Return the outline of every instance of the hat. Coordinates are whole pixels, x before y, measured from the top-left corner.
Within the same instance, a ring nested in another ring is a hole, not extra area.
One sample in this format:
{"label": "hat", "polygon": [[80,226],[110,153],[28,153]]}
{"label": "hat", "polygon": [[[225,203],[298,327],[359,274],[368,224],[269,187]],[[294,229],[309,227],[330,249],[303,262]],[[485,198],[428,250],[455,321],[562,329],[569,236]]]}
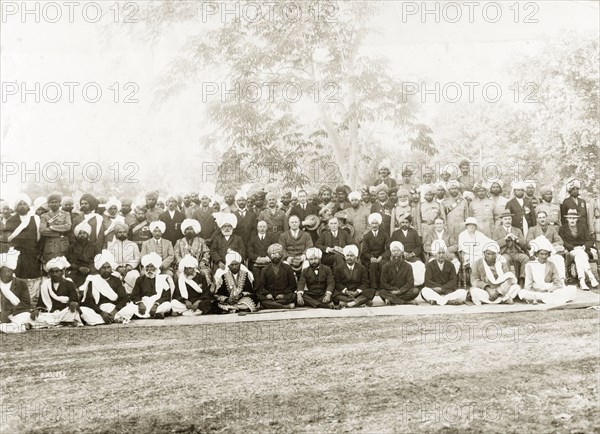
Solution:
{"label": "hat", "polygon": [[119,229],[123,229],[127,231],[129,230],[129,228],[127,224],[121,221],[115,219],[114,223],[115,229],[115,231],[118,231]]}
{"label": "hat", "polygon": [[512,189],[515,190],[519,189],[524,190],[526,186],[525,182],[521,181],[516,181],[512,183]]}
{"label": "hat", "polygon": [[577,210],[575,209],[569,209],[567,213],[563,216],[566,218],[572,217],[576,218],[580,218],[580,216]]}
{"label": "hat", "polygon": [[7,253],[0,254],[0,269],[4,267],[14,271],[17,268],[18,258],[21,252],[11,247]]}
{"label": "hat", "polygon": [[309,231],[313,231],[317,229],[321,223],[321,219],[317,215],[311,214],[312,215],[308,215],[305,219],[305,222],[304,229]]}
{"label": "hat", "polygon": [[91,235],[92,231],[92,227],[86,222],[85,221],[75,226],[73,232],[75,236],[78,236],[81,231],[85,232],[89,235]]}
{"label": "hat", "polygon": [[186,254],[180,261],[178,265],[178,270],[180,273],[184,271],[184,268],[195,268],[198,266],[198,262],[196,258],[188,254]]}
{"label": "hat", "polygon": [[306,249],[306,258],[309,259],[316,257],[317,258],[322,258],[322,252],[319,248],[313,247]]}
{"label": "hat", "polygon": [[493,184],[498,184],[502,190],[503,187],[504,189],[504,183],[501,179],[498,179],[490,181],[490,189]]}
{"label": "hat", "polygon": [[192,227],[195,233],[196,234],[200,233],[201,229],[201,225],[200,224],[197,220],[193,219],[186,219],[181,223],[181,227],[180,227],[182,234],[185,234],[185,230],[190,227]]}
{"label": "hat", "polygon": [[96,210],[99,204],[99,202],[93,195],[89,194],[85,194],[81,196],[80,201],[87,201],[89,205],[91,210]]}
{"label": "hat", "polygon": [[387,169],[389,172],[390,170],[390,164],[389,160],[385,159],[384,160],[380,162],[378,166],[378,170],[380,170]]}
{"label": "hat", "polygon": [[537,185],[535,181],[533,180],[524,180],[523,183],[526,186],[524,187],[533,186],[533,188],[536,188]]}
{"label": "hat", "polygon": [[149,265],[153,265],[154,267],[158,269],[162,264],[162,257],[155,252],[153,252],[143,256],[141,259],[141,263],[143,267],[145,267]]}
{"label": "hat", "polygon": [[350,201],[354,199],[361,200],[361,192],[355,191],[353,191],[348,194],[348,200],[350,200]]}
{"label": "hat", "polygon": [[224,196],[231,196],[235,197],[237,194],[236,190],[232,189],[233,188],[229,188],[224,192]]}
{"label": "hat", "polygon": [[273,243],[275,244],[271,244],[267,249],[267,255],[271,255],[275,252],[279,251],[283,251],[283,247],[282,245],[278,243]]}
{"label": "hat", "polygon": [[389,189],[387,185],[383,183],[381,183],[375,187],[375,190],[377,194],[383,191],[387,194]]}
{"label": "hat", "polygon": [[402,171],[401,176],[412,176],[413,174],[413,173],[412,169],[408,168],[407,168]]}
{"label": "hat", "polygon": [[65,256],[59,256],[61,257],[56,257],[49,260],[44,266],[45,271],[48,272],[52,269],[58,269],[63,270],[67,268],[71,265],[68,261]]}
{"label": "hat", "polygon": [[581,188],[581,183],[578,179],[574,179],[569,181],[566,183],[566,188],[567,192],[570,192],[573,188],[578,187],[576,188]]}
{"label": "hat", "polygon": [[405,188],[401,188],[397,191],[397,195],[398,197],[403,196],[410,196],[410,192],[406,189]]}
{"label": "hat", "polygon": [[375,222],[378,222],[380,225],[382,222],[382,217],[380,213],[373,213],[368,216],[368,223],[371,224]]}
{"label": "hat", "polygon": [[390,251],[396,249],[400,249],[403,253],[405,250],[404,251],[404,246],[401,242],[397,241],[394,241],[390,243]]}
{"label": "hat", "polygon": [[108,250],[102,250],[102,252],[94,257],[94,267],[98,270],[106,263],[108,263],[114,271],[118,266],[116,263],[113,254]]}
{"label": "hat", "polygon": [[501,213],[498,217],[500,219],[504,218],[505,217],[513,217],[513,215],[509,210],[505,210],[505,211]]}
{"label": "hat", "polygon": [[459,167],[462,167],[466,165],[470,165],[470,162],[468,160],[464,159],[459,163]]}
{"label": "hat", "polygon": [[466,226],[470,224],[475,224],[473,225],[478,226],[478,223],[476,218],[474,217],[467,217],[467,218],[464,223],[465,225]]}
{"label": "hat", "polygon": [[460,183],[456,180],[451,180],[447,182],[447,188],[449,189],[454,187],[459,188],[460,188]]}
{"label": "hat", "polygon": [[47,196],[46,202],[50,202],[51,201],[56,200],[60,202],[62,201],[62,196],[61,194],[57,192],[53,192]]}
{"label": "hat", "polygon": [[532,253],[536,253],[541,250],[546,250],[550,255],[556,253],[556,250],[549,240],[545,236],[541,235],[530,241],[530,245]]}
{"label": "hat", "polygon": [[353,256],[358,256],[359,251],[357,246],[352,244],[350,245],[348,245],[343,248],[343,254],[346,256],[351,253],[355,255]]}
{"label": "hat", "polygon": [[442,253],[447,251],[447,246],[446,244],[443,240],[439,239],[434,241],[433,241],[431,245],[431,251],[434,255],[435,254],[442,252]]}
{"label": "hat", "polygon": [[370,186],[368,189],[369,194],[374,194],[378,192],[376,191],[378,191],[376,186]]}
{"label": "hat", "polygon": [[225,262],[227,267],[231,265],[234,262],[242,263],[242,258],[240,254],[234,251],[230,251],[226,254],[225,258]]}
{"label": "hat", "polygon": [[540,195],[543,195],[547,193],[553,193],[553,188],[550,186],[544,186],[540,188]]}
{"label": "hat", "polygon": [[161,233],[165,234],[164,233],[166,229],[166,226],[164,222],[160,221],[154,221],[149,224],[149,228],[152,233],[156,228],[160,229]]}
{"label": "hat", "polygon": [[27,195],[23,193],[20,193],[16,198],[14,202],[14,206],[15,210],[17,206],[22,201],[26,203],[28,207],[31,207],[32,203],[31,198]]}
{"label": "hat", "polygon": [[224,225],[229,224],[233,228],[235,229],[237,225],[237,217],[232,213],[216,213],[215,220],[216,218],[217,224],[221,229]]}
{"label": "hat", "polygon": [[159,200],[158,199],[159,195],[157,191],[152,191],[147,193],[146,192],[145,198],[146,200],[151,199]]}
{"label": "hat", "polygon": [[115,206],[117,209],[118,211],[121,207],[121,202],[114,197],[110,197],[109,199],[104,206],[106,210],[107,210],[113,206]]}
{"label": "hat", "polygon": [[426,167],[423,171],[423,175],[428,174],[434,175],[433,174],[436,172],[430,167]]}
{"label": "hat", "polygon": [[277,199],[277,193],[275,192],[270,192],[266,194],[266,198],[267,200],[272,198]]}

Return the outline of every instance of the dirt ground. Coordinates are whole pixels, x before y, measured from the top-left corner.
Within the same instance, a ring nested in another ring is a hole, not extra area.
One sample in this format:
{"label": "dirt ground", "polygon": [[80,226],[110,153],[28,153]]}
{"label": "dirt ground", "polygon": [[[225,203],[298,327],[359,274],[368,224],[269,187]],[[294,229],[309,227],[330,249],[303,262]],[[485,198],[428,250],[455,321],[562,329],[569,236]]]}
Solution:
{"label": "dirt ground", "polygon": [[599,385],[600,335],[598,310],[570,310],[496,315],[393,317],[326,319],[162,327],[117,326],[94,328],[71,328],[31,331],[24,335],[1,335],[1,432],[61,432],[173,432],[177,433],[214,432],[445,432],[536,432],[581,433],[600,432]]}

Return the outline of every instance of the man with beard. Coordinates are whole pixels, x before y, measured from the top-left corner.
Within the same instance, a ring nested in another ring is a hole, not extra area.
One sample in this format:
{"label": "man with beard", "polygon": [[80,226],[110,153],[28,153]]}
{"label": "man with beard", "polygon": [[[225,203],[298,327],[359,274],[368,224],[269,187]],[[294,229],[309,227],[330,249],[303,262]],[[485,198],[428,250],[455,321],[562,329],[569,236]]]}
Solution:
{"label": "man with beard", "polygon": [[145,198],[146,218],[150,223],[159,220],[160,214],[164,211],[156,205],[158,204],[159,195],[157,191],[147,192]]}
{"label": "man with beard", "polygon": [[244,243],[241,237],[233,233],[234,228],[237,226],[237,219],[235,215],[231,213],[221,213],[217,215],[217,223],[220,228],[220,233],[215,233],[210,246],[210,254],[215,270],[219,267],[222,271],[226,269],[226,254],[230,251],[236,251],[244,260],[246,253]]}
{"label": "man with beard", "polygon": [[124,223],[124,218],[118,214],[121,207],[121,202],[114,197],[110,197],[104,206],[106,210],[103,215],[104,224],[106,228],[104,232],[105,239],[105,243],[112,241],[114,240],[115,224],[118,222]]}
{"label": "man with beard", "polygon": [[280,201],[281,203],[279,208],[285,213],[288,218],[290,216],[289,212],[295,204],[292,204],[292,193],[289,191],[287,191],[281,196]]}
{"label": "man with beard", "polygon": [[349,191],[348,187],[344,185],[336,186],[336,195],[332,211],[333,215],[334,214],[351,206],[347,199]]}
{"label": "man with beard", "polygon": [[[535,224],[533,218],[532,205],[528,199],[524,198],[525,192],[525,184],[522,182],[515,182],[513,185],[513,197],[506,203],[506,208],[512,215],[512,226],[517,228],[526,236],[529,228]],[[502,214],[500,218],[502,221]]]}
{"label": "man with beard", "polygon": [[306,306],[316,308],[335,308],[332,300],[332,296],[335,286],[334,276],[330,268],[321,263],[322,251],[315,247],[311,247],[306,252],[306,257],[310,266],[302,270],[298,281],[296,294],[297,294],[296,304],[299,306]]}
{"label": "man with beard", "polygon": [[81,286],[89,274],[96,272],[93,265],[96,249],[93,243],[88,239],[92,230],[91,226],[85,221],[76,226],[73,232],[76,240],[71,244],[69,249],[68,260],[71,264],[69,270],[68,276],[73,282],[78,289]]}
{"label": "man with beard", "polygon": [[440,182],[436,184],[436,188],[435,193],[436,191],[435,199],[434,199],[438,204],[443,205],[444,199],[446,198],[447,188],[447,184],[445,183]]}
{"label": "man with beard", "polygon": [[262,271],[270,262],[270,259],[268,255],[268,247],[278,242],[275,234],[271,232],[267,232],[267,222],[260,220],[257,224],[257,232],[252,235],[247,245],[247,252],[252,272],[257,279],[259,278]]}
{"label": "man with beard", "polygon": [[[445,208],[447,228],[452,236],[457,237],[462,230],[465,221],[469,213],[468,203],[460,194],[459,188],[460,186],[459,182],[454,180],[448,183],[448,195],[443,204]],[[472,186],[468,187],[472,190]]]}
{"label": "man with beard", "polygon": [[193,214],[193,218],[199,222],[201,227],[200,237],[205,240],[209,245],[211,239],[213,235],[216,231],[217,227],[213,213],[213,209],[209,206],[211,199],[207,194],[202,194],[200,198],[200,205]]}
{"label": "man with beard", "polygon": [[378,169],[378,173],[379,177],[373,181],[374,182],[370,185],[377,186],[381,184],[385,184],[389,188],[396,187],[397,183],[395,179],[391,178],[390,173],[390,164],[388,160],[384,160],[379,164]]}
{"label": "man with beard", "polygon": [[237,211],[238,207],[235,202],[235,200],[237,193],[235,190],[230,188],[225,191],[224,196],[224,205],[221,209],[220,211],[224,213],[234,213]]}
{"label": "man with beard", "polygon": [[384,184],[380,184],[377,188],[377,201],[372,205],[370,210],[371,214],[376,213],[380,214],[382,216],[382,220],[380,230],[384,231],[389,237],[390,233],[391,223],[391,218],[393,207],[393,205],[389,203],[387,194],[388,188]]}
{"label": "man with beard", "polygon": [[379,292],[380,297],[384,300],[386,305],[410,304],[415,305],[418,303],[414,300],[419,294],[419,290],[414,286],[413,270],[411,266],[405,261],[403,256],[404,250],[402,243],[395,241],[390,244],[391,260],[383,266],[381,277],[381,289]]}
{"label": "man with beard", "polygon": [[380,213],[369,214],[368,221],[371,228],[363,237],[361,248],[362,253],[361,258],[363,265],[369,270],[369,286],[375,290],[380,289],[380,276],[382,267],[388,257],[387,250],[389,243],[389,235],[380,229],[382,219]]}
{"label": "man with beard", "polygon": [[118,222],[115,226],[115,239],[107,244],[107,249],[113,256],[116,265],[113,271],[118,272],[128,295],[132,292],[136,280],[139,275],[137,268],[140,262],[140,251],[136,243],[127,239],[128,228],[124,223]]}
{"label": "man with beard", "polygon": [[528,201],[531,205],[533,215],[535,215],[536,211],[539,201],[538,197],[536,197],[535,192],[537,185],[535,181],[531,180],[525,180],[523,181],[525,188],[525,194],[524,199]]}
{"label": "man with beard", "polygon": [[6,253],[0,254],[0,332],[7,333],[20,333],[24,332],[31,327],[31,316],[32,306],[27,283],[22,279],[15,277],[14,273],[16,269],[20,252],[12,248]]}
{"label": "man with beard", "polygon": [[262,220],[266,222],[268,227],[268,231],[275,233],[278,238],[283,232],[287,230],[287,218],[284,212],[277,208],[277,194],[274,192],[269,192],[266,196],[267,204],[267,208],[260,212],[258,216],[258,220]]}
{"label": "man with beard", "polygon": [[341,211],[336,214],[337,217],[345,219],[347,223],[353,226],[354,230],[354,235],[351,241],[354,245],[359,245],[362,240],[362,238],[368,229],[368,217],[370,213],[369,207],[365,206],[361,203],[361,193],[357,191],[353,191],[348,196],[351,206]]}
{"label": "man with beard", "polygon": [[305,230],[310,236],[314,244],[318,237],[318,234],[316,230],[307,231],[305,227],[309,222],[305,219],[310,215],[315,215],[315,216],[319,214],[319,208],[318,206],[308,202],[308,193],[304,190],[300,190],[298,193],[298,204],[291,209],[289,216],[297,216],[300,220],[301,224],[301,228]]}
{"label": "man with beard", "polygon": [[[94,245],[95,251],[94,255],[98,253],[105,247],[105,232],[108,228],[104,222],[103,218],[100,214],[96,213],[99,203],[97,199],[90,194],[84,194],[80,200],[80,208],[81,214],[74,218],[72,222],[73,228],[84,222],[88,224],[91,228],[91,232],[89,236],[89,241]],[[75,240],[76,234],[71,238],[70,243],[73,244]]]}
{"label": "man with beard", "polygon": [[242,239],[246,248],[252,234],[256,230],[257,218],[253,211],[247,208],[247,201],[245,196],[241,195],[237,197],[237,209],[234,213],[237,219],[237,224],[233,234],[239,235]]}
{"label": "man with beard", "polygon": [[327,221],[328,229],[321,232],[321,235],[317,241],[316,246],[323,251],[322,263],[332,268],[336,266],[344,263],[344,259],[343,248],[351,242],[349,234],[344,230],[339,229],[340,224],[337,217],[332,217]]}
{"label": "man with beard", "polygon": [[139,249],[141,250],[143,243],[148,240],[152,238],[152,233],[149,227],[149,223],[146,218],[146,209],[142,206],[138,206],[135,210],[135,214],[136,222],[129,227],[129,239],[134,242],[135,242]]}
{"label": "man with beard", "polygon": [[333,193],[332,189],[329,187],[324,185],[320,188],[318,196],[321,204],[321,208],[330,205],[332,199]]}
{"label": "man with beard", "polygon": [[161,237],[165,230],[165,223],[161,221],[154,221],[150,223],[149,228],[154,238],[145,241],[142,245],[141,253],[142,257],[146,256],[151,253],[155,253],[158,254],[162,261],[160,266],[158,267],[161,274],[167,274],[171,277],[174,275],[170,268],[174,260],[174,249],[172,243]]}
{"label": "man with beard", "polygon": [[586,227],[590,235],[594,236],[595,231],[593,225],[593,210],[587,206],[586,201],[580,197],[581,182],[578,179],[568,181],[565,188],[569,196],[565,198],[561,206],[562,224],[566,225],[566,215],[570,209],[574,209],[578,211],[580,225],[581,224]]}
{"label": "man with beard", "polygon": [[257,308],[256,304],[258,300],[253,287],[253,274],[241,265],[242,257],[238,252],[230,251],[225,258],[226,270],[217,281],[219,283],[216,295],[219,308],[226,312],[230,312],[249,311],[254,312]]}
{"label": "man with beard", "polygon": [[[398,200],[392,212],[391,219],[391,234],[400,226],[399,218],[407,214],[412,215],[413,209],[410,202],[410,191],[403,189],[399,189],[397,195],[398,193]],[[417,227],[420,222],[420,211],[418,212],[419,218],[415,220],[414,217],[412,221]],[[418,211],[420,208],[420,202],[418,205]]]}
{"label": "man with beard", "polygon": [[181,230],[181,224],[185,219],[185,215],[178,210],[178,198],[173,195],[169,195],[166,200],[167,210],[160,214],[159,220],[165,224],[165,229],[163,234],[163,238],[171,242],[172,246],[183,236]]}
{"label": "man with beard", "polygon": [[296,273],[300,272],[305,259],[304,252],[313,245],[312,239],[306,232],[300,229],[300,221],[298,217],[294,215],[290,217],[288,222],[289,230],[281,234],[278,240],[283,249],[282,254],[285,262],[291,266]]}
{"label": "man with beard", "polygon": [[71,229],[71,218],[70,213],[60,210],[60,205],[62,198],[60,194],[53,193],[48,196],[47,200],[50,211],[44,214],[40,218],[40,234],[43,238],[44,250],[42,256],[43,264],[53,258],[68,255],[69,243],[68,234]]}
{"label": "man with beard", "polygon": [[413,269],[414,284],[417,286],[422,285],[424,281],[425,267],[424,263],[422,261],[422,242],[418,232],[410,227],[411,219],[411,215],[405,215],[400,218],[400,228],[395,231],[390,238],[390,242],[399,241],[403,247],[403,257]]}
{"label": "man with beard", "polygon": [[492,237],[492,233],[495,228],[494,215],[494,203],[487,195],[487,191],[484,185],[477,182],[474,187],[475,196],[471,201],[469,206],[470,216],[475,217],[479,223],[481,232],[488,237]]}
{"label": "man with beard", "polygon": [[343,253],[345,257],[345,262],[334,268],[335,290],[333,296],[334,302],[338,303],[341,308],[350,307],[358,307],[365,304],[371,305],[376,291],[369,287],[367,269],[357,261],[358,255],[358,247],[354,245],[348,245],[343,248]]}
{"label": "man with beard", "polygon": [[475,305],[480,305],[481,303],[492,304],[504,303],[507,304],[514,304],[513,300],[517,295],[520,289],[515,276],[509,269],[505,262],[500,259],[500,246],[494,241],[489,241],[483,248],[484,257],[479,259],[472,264],[471,269],[471,287],[470,292],[472,300]]}
{"label": "man with beard", "polygon": [[185,236],[177,241],[174,248],[175,259],[173,265],[173,269],[179,268],[179,263],[185,256],[189,255],[196,259],[202,268],[208,268],[210,260],[210,251],[204,239],[198,236],[201,231],[201,227],[197,220],[193,219],[185,219],[181,225],[181,232]]}
{"label": "man with beard", "polygon": [[426,264],[424,288],[420,291],[423,299],[433,305],[458,305],[462,304],[466,301],[467,293],[466,289],[458,289],[458,279],[455,266],[450,262],[445,259],[447,252],[447,247],[443,240],[436,240],[429,246],[434,258]]}
{"label": "man with beard", "polygon": [[11,246],[20,252],[18,263],[15,272],[16,277],[23,279],[27,282],[30,294],[30,302],[36,303],[39,292],[39,287],[41,283],[41,268],[39,260],[41,255],[39,243],[40,237],[39,229],[40,227],[40,217],[30,212],[30,200],[26,195],[23,195],[16,201],[15,208],[16,213],[7,220],[6,228],[10,233],[7,239]]}
{"label": "man with beard", "polygon": [[540,211],[546,212],[547,220],[547,224],[551,226],[555,226],[557,229],[562,224],[561,219],[561,211],[560,206],[557,202],[553,201],[553,191],[552,187],[548,186],[540,187],[541,200],[537,207],[536,217]]}
{"label": "man with beard", "polygon": [[211,313],[214,309],[214,300],[210,290],[210,285],[206,278],[205,274],[198,270],[198,262],[196,258],[190,255],[186,255],[179,262],[179,276],[176,282],[176,288],[171,303],[172,313],[185,316],[194,316]]}
{"label": "man with beard", "polygon": [[112,275],[117,266],[111,253],[107,250],[103,250],[101,254],[98,255],[94,258],[95,268],[99,270],[99,274],[89,275],[82,286],[83,294],[81,304],[81,319],[88,325],[97,325],[114,323],[121,323],[125,321],[129,321],[137,311],[136,307],[130,301],[129,297],[119,277]]}
{"label": "man with beard", "polygon": [[468,191],[472,192],[474,184],[473,179],[474,178],[470,173],[470,163],[467,159],[460,162],[459,167],[461,174],[457,180],[459,184],[460,191],[464,193],[464,192]]}
{"label": "man with beard", "polygon": [[565,262],[563,256],[555,253],[565,253],[564,242],[558,233],[558,228],[549,224],[547,219],[547,215],[545,211],[541,210],[541,207],[538,207],[536,225],[529,229],[526,239],[527,244],[531,249],[533,246],[532,241],[541,237],[543,237],[553,246],[552,255],[547,259],[555,265],[559,274],[562,279],[565,279]]}
{"label": "man with beard", "polygon": [[267,249],[267,253],[270,260],[270,263],[264,267],[259,276],[257,282],[256,290],[262,309],[291,309],[295,308],[296,294],[296,280],[294,272],[290,266],[282,261],[283,255],[283,247],[279,244],[272,244]]}
{"label": "man with beard", "polygon": [[72,281],[64,278],[65,271],[70,265],[65,256],[60,256],[52,259],[47,262],[44,267],[49,277],[42,284],[40,288],[40,295],[36,309],[31,312],[31,319],[37,327],[43,327],[56,326],[60,324],[77,325],[82,325],[79,313],[79,298],[76,287]]}
{"label": "man with beard", "polygon": [[[193,194],[195,193],[188,193],[183,195],[183,199],[182,210],[183,214],[185,215],[187,219],[191,219],[198,206],[193,200]],[[199,203],[199,199],[198,197],[198,201]]]}
{"label": "man with beard", "polygon": [[165,314],[168,314],[171,310],[171,297],[175,286],[171,277],[165,274],[157,274],[162,264],[162,258],[156,253],[150,253],[141,258],[141,263],[145,273],[136,280],[131,296],[131,300],[137,307],[136,317],[143,318],[164,319]]}
{"label": "man with beard", "polygon": [[433,187],[428,187],[428,188],[421,190],[424,199],[420,204],[420,232],[417,232],[424,236],[433,229],[435,219],[439,217],[445,218],[444,207],[437,202],[433,200],[435,191]]}
{"label": "man with beard", "polygon": [[504,184],[500,179],[491,182],[490,187],[490,198],[493,204],[494,225],[499,226],[502,224],[499,216],[505,212],[508,200],[506,197],[502,196],[502,192]]}
{"label": "man with beard", "polygon": [[121,206],[119,216],[123,218],[124,223],[129,227],[137,221],[136,217],[132,212],[132,200],[127,198],[121,200]]}

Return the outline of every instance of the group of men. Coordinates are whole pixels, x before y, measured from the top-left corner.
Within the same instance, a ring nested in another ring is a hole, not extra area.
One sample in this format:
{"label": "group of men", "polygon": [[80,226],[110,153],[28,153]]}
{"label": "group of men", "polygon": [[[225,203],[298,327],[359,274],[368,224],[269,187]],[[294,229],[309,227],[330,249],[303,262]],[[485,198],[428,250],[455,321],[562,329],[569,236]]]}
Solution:
{"label": "group of men", "polygon": [[423,170],[423,183],[416,188],[412,183],[412,171],[403,171],[401,183],[390,177],[390,168],[383,163],[373,184],[355,192],[346,186],[322,187],[316,195],[300,190],[295,194],[258,191],[247,197],[231,189],[225,191],[223,205],[215,204],[208,194],[170,195],[161,203],[157,191],[146,194],[144,203],[133,207],[131,199],[100,200],[88,193],[79,199],[79,212],[75,212],[73,199],[54,193],[32,205],[30,198],[21,194],[12,207],[4,201],[0,206],[0,317],[3,331],[67,324],[97,325],[142,318],[294,308],[343,308],[371,305],[376,294],[388,305],[413,304],[419,295],[430,304],[511,303],[517,298],[530,302],[563,303],[574,299],[575,287],[564,282],[575,277],[583,290],[599,286],[589,264],[597,252],[595,227],[600,219],[598,198],[589,204],[578,195],[582,185],[576,180],[567,181],[568,196],[560,205],[553,200],[553,189],[527,181],[513,183],[511,197],[503,197],[503,181],[472,182],[465,161],[459,165],[464,175],[453,181],[445,172],[435,184],[433,171]]}

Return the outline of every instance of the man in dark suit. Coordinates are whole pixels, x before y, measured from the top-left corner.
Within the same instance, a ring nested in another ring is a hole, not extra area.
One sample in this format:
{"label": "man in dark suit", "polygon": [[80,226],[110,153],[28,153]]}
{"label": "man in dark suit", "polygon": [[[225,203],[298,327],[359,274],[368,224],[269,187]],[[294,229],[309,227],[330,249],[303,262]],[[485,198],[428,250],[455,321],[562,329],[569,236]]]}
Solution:
{"label": "man in dark suit", "polygon": [[308,202],[308,193],[304,190],[300,190],[298,193],[298,204],[292,207],[289,213],[289,217],[295,215],[299,217],[300,221],[300,228],[306,231],[311,237],[314,244],[318,238],[318,234],[316,230],[306,230],[305,225],[306,217],[310,215],[319,216],[319,207],[311,202]]}
{"label": "man in dark suit", "polygon": [[253,211],[247,208],[247,199],[243,196],[237,197],[237,210],[233,212],[237,219],[237,225],[234,231],[234,234],[239,235],[242,239],[247,248],[247,245],[253,232],[255,232],[257,224],[257,217]]}
{"label": "man in dark suit", "polygon": [[266,309],[291,309],[295,308],[296,294],[296,280],[294,272],[290,266],[282,262],[283,248],[280,244],[272,244],[267,248],[269,258],[271,262],[262,270],[257,281],[256,291],[261,304],[261,308]]}
{"label": "man in dark suit", "polygon": [[499,216],[502,223],[500,227],[495,228],[493,232],[493,240],[497,242],[500,247],[500,254],[506,259],[508,267],[513,266],[520,285],[523,285],[525,276],[525,267],[530,259],[527,253],[527,244],[521,230],[511,225],[512,216],[508,211]]}
{"label": "man in dark suit", "polygon": [[365,267],[357,261],[358,253],[358,248],[354,245],[347,245],[343,250],[345,257],[345,263],[337,266],[334,270],[335,289],[333,297],[335,303],[339,303],[339,307],[357,307],[366,304],[371,304],[376,291],[369,287],[367,271]]}
{"label": "man in dark suit", "polygon": [[466,301],[467,291],[464,289],[457,289],[458,285],[458,279],[455,267],[453,263],[445,259],[448,247],[443,240],[437,239],[431,243],[431,251],[435,258],[427,263],[425,273],[425,285],[421,291],[421,297],[426,301],[433,305],[458,305],[462,304]]}
{"label": "man in dark suit", "polygon": [[400,228],[395,230],[390,238],[390,242],[397,241],[401,242],[404,247],[404,259],[410,262],[422,261],[423,253],[421,238],[415,229],[410,228],[412,217],[407,214],[402,216],[398,219],[400,223]]}
{"label": "man in dark suit", "polygon": [[332,299],[332,295],[335,285],[334,277],[330,268],[321,263],[322,251],[314,246],[306,250],[306,257],[310,266],[302,271],[297,285],[297,305],[302,306],[306,305],[315,308],[335,308]]}
{"label": "man in dark suit", "polygon": [[200,222],[201,227],[201,231],[199,236],[205,240],[210,248],[210,242],[214,233],[215,233],[217,226],[213,214],[213,209],[209,205],[211,200],[209,196],[205,194],[203,194],[200,199],[200,206],[194,211],[192,219],[193,218]]}
{"label": "man in dark suit", "polygon": [[163,238],[171,242],[174,246],[177,241],[184,236],[181,231],[181,224],[186,218],[184,214],[177,210],[178,201],[176,197],[171,196],[166,199],[167,210],[159,215],[159,220],[165,223],[165,231],[163,235]]}
{"label": "man in dark suit", "polygon": [[592,236],[594,235],[593,218],[589,218],[588,213],[588,207],[586,201],[579,197],[581,184],[579,180],[572,180],[567,183],[566,189],[569,197],[565,198],[561,206],[562,225],[567,224],[566,215],[570,209],[574,209],[578,211],[580,224],[586,227]]}
{"label": "man in dark suit", "polygon": [[512,215],[512,226],[519,229],[526,237],[528,228],[535,225],[535,217],[530,200],[524,197],[525,193],[525,184],[522,182],[513,183],[513,192],[514,196],[507,203],[505,207]]}
{"label": "man in dark suit", "polygon": [[267,232],[268,226],[266,222],[261,220],[257,224],[257,232],[251,235],[247,245],[247,253],[249,261],[249,267],[257,281],[263,268],[270,263],[270,259],[268,255],[268,248],[269,246],[278,242],[278,238],[276,234],[272,232]]}
{"label": "man in dark suit", "polygon": [[210,246],[210,256],[213,263],[213,267],[216,271],[216,267],[226,270],[226,264],[225,257],[230,250],[238,253],[242,258],[242,260],[246,258],[246,252],[243,240],[240,236],[234,234],[233,231],[237,224],[237,219],[233,213],[221,213],[218,223],[220,231],[214,233]]}
{"label": "man in dark suit", "polygon": [[343,251],[344,247],[351,242],[349,234],[344,230],[339,230],[339,221],[337,217],[331,217],[328,222],[328,229],[322,232],[315,245],[323,251],[322,263],[332,268],[345,262]]}
{"label": "man in dark suit", "polygon": [[391,215],[395,205],[389,203],[388,198],[388,188],[385,184],[381,184],[376,187],[375,186],[377,199],[372,205],[371,208],[371,213],[378,213],[382,216],[382,220],[380,229],[385,232],[388,236],[390,235],[391,223]]}
{"label": "man in dark suit", "polygon": [[419,294],[419,289],[414,286],[413,268],[403,259],[404,248],[400,242],[395,241],[390,244],[391,257],[391,261],[385,264],[382,271],[381,280],[381,289],[379,292],[380,297],[385,301],[386,305],[409,304],[417,304],[414,300]]}
{"label": "man in dark suit", "polygon": [[6,253],[0,254],[0,331],[7,333],[19,333],[31,328],[31,312],[32,308],[29,291],[26,281],[14,276],[20,252],[12,248]]}
{"label": "man in dark suit", "polygon": [[387,251],[389,244],[389,237],[387,233],[379,228],[383,219],[379,213],[374,213],[369,215],[368,222],[372,229],[363,236],[361,247],[361,260],[363,264],[369,271],[369,286],[375,290],[380,289],[380,278],[381,270],[386,261],[390,257]]}

